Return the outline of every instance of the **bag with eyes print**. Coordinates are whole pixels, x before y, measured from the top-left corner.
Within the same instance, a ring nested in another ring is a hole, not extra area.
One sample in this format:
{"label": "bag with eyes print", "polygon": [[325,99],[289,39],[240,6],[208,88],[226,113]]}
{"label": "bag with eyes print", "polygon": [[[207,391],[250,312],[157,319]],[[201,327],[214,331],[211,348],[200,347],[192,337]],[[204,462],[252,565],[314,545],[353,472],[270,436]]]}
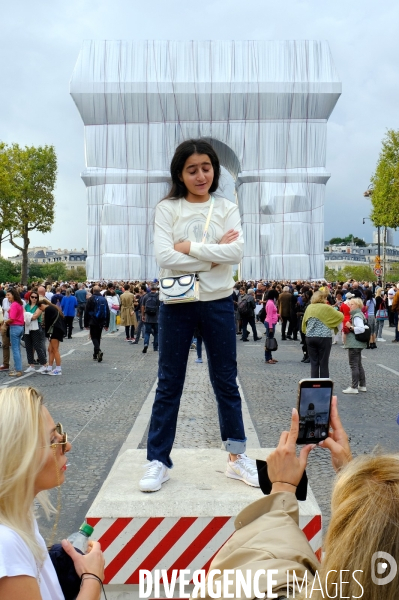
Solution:
{"label": "bag with eyes print", "polygon": [[197,274],[192,273],[190,274],[186,274],[179,276],[173,276],[165,277],[160,279],[160,292],[159,299],[166,304],[172,304],[199,301],[199,279]]}

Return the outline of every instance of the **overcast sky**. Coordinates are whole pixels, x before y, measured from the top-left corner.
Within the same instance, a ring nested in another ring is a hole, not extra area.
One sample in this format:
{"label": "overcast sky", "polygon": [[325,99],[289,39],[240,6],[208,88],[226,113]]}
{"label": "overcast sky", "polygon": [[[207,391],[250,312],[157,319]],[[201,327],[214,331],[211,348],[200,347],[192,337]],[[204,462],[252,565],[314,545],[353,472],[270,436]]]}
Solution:
{"label": "overcast sky", "polygon": [[[86,206],[85,187],[79,176],[84,166],[83,124],[69,93],[69,82],[83,39],[320,39],[328,39],[336,67],[343,85],[343,93],[328,123],[327,166],[332,175],[327,187],[325,214],[325,240],[337,235],[352,233],[371,242],[372,228],[369,221],[362,225],[362,218],[370,215],[369,203],[363,196],[378,158],[382,138],[387,128],[399,128],[398,28],[399,22],[399,2],[391,0],[379,3],[368,0],[337,0],[333,2],[281,0],[272,3],[267,0],[203,0],[196,2],[177,0],[152,0],[148,2],[133,0],[98,0],[38,1],[19,0],[13,3],[3,2],[0,21],[1,73],[0,96],[0,140],[23,145],[54,144],[58,156],[59,170],[56,192],[57,208],[53,231],[47,235],[35,234],[31,236],[32,245],[50,245],[54,248],[86,248]],[[4,255],[15,255],[15,249],[4,246]],[[399,243],[399,232],[394,239]]]}

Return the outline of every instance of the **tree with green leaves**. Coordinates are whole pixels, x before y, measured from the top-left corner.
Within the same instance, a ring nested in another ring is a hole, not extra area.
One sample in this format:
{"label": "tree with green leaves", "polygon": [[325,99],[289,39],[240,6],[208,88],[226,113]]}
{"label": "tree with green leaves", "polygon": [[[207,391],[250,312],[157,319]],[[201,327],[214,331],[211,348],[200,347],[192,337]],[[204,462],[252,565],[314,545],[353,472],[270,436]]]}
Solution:
{"label": "tree with green leaves", "polygon": [[333,281],[337,281],[339,278],[338,273],[335,269],[331,268],[326,265],[325,268],[325,276],[324,274],[325,279],[329,282]]}
{"label": "tree with green leaves", "polygon": [[[31,231],[46,233],[50,231],[54,222],[54,208],[55,204],[54,193],[57,170],[57,159],[53,146],[27,147],[22,148],[17,143],[9,146],[2,144],[0,148],[0,211],[5,217],[5,227],[9,233],[9,242],[22,253],[21,282],[26,285],[28,278],[28,250],[30,242],[29,236]],[[21,244],[16,243],[16,239],[22,239]]]}
{"label": "tree with green leaves", "polygon": [[361,266],[359,265],[353,266],[347,265],[339,271],[334,270],[326,265],[325,268],[325,278],[329,281],[345,281],[350,279],[354,279],[360,281],[372,281],[376,279],[375,275],[372,268],[367,264]]}
{"label": "tree with green leaves", "polygon": [[4,283],[7,282],[18,282],[20,279],[20,272],[18,266],[10,261],[0,257],[0,282]]}
{"label": "tree with green leaves", "polygon": [[399,131],[391,129],[387,131],[382,143],[382,149],[380,153],[375,172],[371,179],[372,188],[367,195],[371,195],[372,208],[371,219],[375,226],[394,228],[399,227]]}
{"label": "tree with green leaves", "polygon": [[74,268],[67,269],[65,276],[65,280],[67,281],[71,281],[83,282],[87,280],[86,269],[82,266],[76,266],[78,267]]}
{"label": "tree with green leaves", "polygon": [[[12,228],[10,221],[10,208],[9,197],[11,193],[11,180],[7,177],[2,178],[0,174],[0,257],[1,255],[1,247],[3,242],[8,240],[10,236],[9,232]],[[7,147],[4,143],[0,143],[0,155],[3,159]]]}
{"label": "tree with green leaves", "polygon": [[34,279],[38,278],[40,279],[52,281],[64,279],[66,278],[67,269],[65,263],[60,261],[50,263],[38,263],[34,262],[30,263],[29,268],[29,279]]}
{"label": "tree with green leaves", "polygon": [[331,238],[329,242],[331,245],[344,244],[348,244],[352,243],[359,247],[365,247],[366,245],[365,241],[362,239],[351,234],[349,234],[349,235],[343,238],[339,237]]}

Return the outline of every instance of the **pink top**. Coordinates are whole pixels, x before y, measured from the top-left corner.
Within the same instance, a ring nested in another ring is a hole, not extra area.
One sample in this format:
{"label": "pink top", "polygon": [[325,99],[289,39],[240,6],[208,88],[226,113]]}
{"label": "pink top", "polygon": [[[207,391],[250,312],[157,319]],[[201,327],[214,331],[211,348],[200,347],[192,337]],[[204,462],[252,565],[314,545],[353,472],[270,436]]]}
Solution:
{"label": "pink top", "polygon": [[273,300],[272,301],[271,299],[267,301],[266,306],[266,314],[265,323],[266,321],[270,327],[278,322],[278,314],[277,309]]}
{"label": "pink top", "polygon": [[13,325],[18,325],[23,326],[24,324],[24,310],[23,306],[19,304],[20,303],[13,301],[9,310],[9,319],[12,319],[11,327]]}

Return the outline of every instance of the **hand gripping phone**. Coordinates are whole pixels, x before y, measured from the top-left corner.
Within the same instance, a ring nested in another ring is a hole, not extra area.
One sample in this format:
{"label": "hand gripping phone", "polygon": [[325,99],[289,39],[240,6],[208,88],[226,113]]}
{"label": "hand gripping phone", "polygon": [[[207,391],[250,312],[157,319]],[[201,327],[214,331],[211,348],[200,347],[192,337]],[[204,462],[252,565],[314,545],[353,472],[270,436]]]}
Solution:
{"label": "hand gripping phone", "polygon": [[330,416],[331,403],[333,392],[333,383],[331,379],[302,379],[299,383],[298,396],[299,430],[297,444],[316,444],[328,437]]}

